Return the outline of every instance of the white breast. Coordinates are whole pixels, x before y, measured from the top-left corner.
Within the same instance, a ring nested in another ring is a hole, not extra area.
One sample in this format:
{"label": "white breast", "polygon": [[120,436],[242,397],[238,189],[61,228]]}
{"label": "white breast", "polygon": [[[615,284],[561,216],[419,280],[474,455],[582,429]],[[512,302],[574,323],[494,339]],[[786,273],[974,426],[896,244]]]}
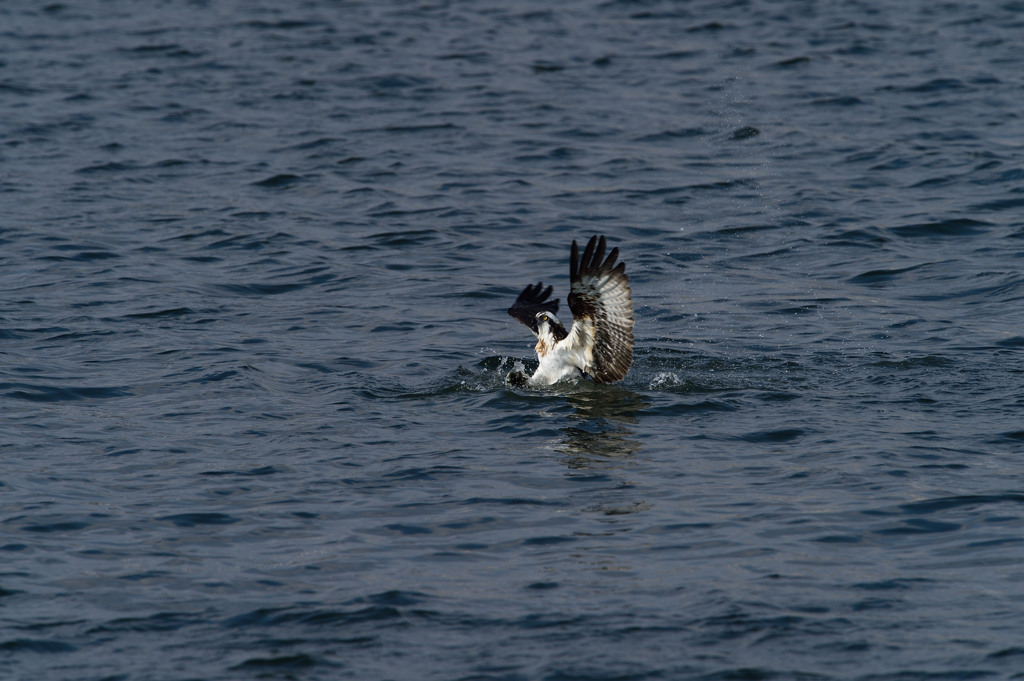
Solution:
{"label": "white breast", "polygon": [[578,334],[575,323],[573,332],[561,342],[556,343],[546,326],[542,327],[537,346],[539,365],[537,370],[530,380],[533,385],[550,385],[562,380],[579,377],[583,368],[588,365],[587,358],[580,343],[576,341]]}
{"label": "white breast", "polygon": [[565,379],[580,376],[580,370],[572,360],[571,353],[566,352],[564,348],[556,348],[540,358],[540,362],[537,370],[530,380],[532,384],[549,385]]}

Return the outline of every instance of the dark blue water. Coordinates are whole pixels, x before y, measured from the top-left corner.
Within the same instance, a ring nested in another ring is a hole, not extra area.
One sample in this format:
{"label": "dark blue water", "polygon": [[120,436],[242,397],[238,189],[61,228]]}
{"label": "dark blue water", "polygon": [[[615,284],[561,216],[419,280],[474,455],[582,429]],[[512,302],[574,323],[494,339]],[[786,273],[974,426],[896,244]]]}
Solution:
{"label": "dark blue water", "polygon": [[[346,679],[639,680],[883,679],[891,681],[1011,678],[1024,671],[1024,11],[1022,2],[391,2],[92,1],[0,5],[0,677],[27,680]],[[524,285],[543,279],[565,300],[570,242],[600,232],[621,249],[636,301],[636,363],[623,383],[512,390],[502,378],[516,362],[535,363],[530,333],[504,313]]]}

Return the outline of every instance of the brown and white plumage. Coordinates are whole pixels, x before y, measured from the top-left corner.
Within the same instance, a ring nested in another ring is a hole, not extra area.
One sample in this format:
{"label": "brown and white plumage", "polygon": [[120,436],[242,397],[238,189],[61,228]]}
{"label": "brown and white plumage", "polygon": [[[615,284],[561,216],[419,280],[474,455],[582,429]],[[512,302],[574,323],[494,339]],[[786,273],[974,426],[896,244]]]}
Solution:
{"label": "brown and white plumage", "polygon": [[[568,332],[557,318],[558,300],[548,300],[553,287],[544,288],[542,283],[526,287],[508,313],[529,328],[539,338],[536,348],[540,364],[528,383],[546,385],[584,373],[600,384],[624,379],[632,362],[633,336],[633,305],[624,263],[615,264],[618,257],[618,248],[614,248],[605,259],[606,243],[605,236],[590,238],[581,258],[577,243],[573,241],[570,259],[570,291],[568,302],[573,318],[572,328]],[[509,381],[518,384],[527,383],[526,377],[517,371],[508,375]]]}

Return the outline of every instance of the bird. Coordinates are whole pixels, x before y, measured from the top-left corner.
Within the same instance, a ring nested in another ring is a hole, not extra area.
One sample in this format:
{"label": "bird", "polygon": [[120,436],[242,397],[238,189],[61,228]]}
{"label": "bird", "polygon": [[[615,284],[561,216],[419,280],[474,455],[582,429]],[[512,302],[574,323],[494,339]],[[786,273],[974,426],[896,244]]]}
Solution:
{"label": "bird", "polygon": [[554,286],[544,287],[543,282],[527,286],[508,310],[508,314],[529,328],[537,338],[536,351],[540,362],[536,372],[530,377],[519,371],[510,371],[505,380],[515,387],[551,385],[563,380],[585,376],[597,383],[608,383],[624,379],[631,365],[634,343],[633,329],[634,323],[632,298],[624,263],[616,264],[619,254],[617,246],[605,257],[607,244],[604,236],[592,236],[580,257],[578,243],[573,239],[570,255],[570,292],[566,298],[574,321],[568,331],[557,317],[559,299],[550,299]]}

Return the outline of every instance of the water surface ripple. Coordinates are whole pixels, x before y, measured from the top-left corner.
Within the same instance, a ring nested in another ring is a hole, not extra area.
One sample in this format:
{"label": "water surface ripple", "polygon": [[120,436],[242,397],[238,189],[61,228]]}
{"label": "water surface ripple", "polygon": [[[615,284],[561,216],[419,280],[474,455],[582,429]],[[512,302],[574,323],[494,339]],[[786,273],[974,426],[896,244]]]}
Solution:
{"label": "water surface ripple", "polygon": [[[45,4],[15,0],[0,10],[0,676],[13,679],[463,679],[512,681],[798,679],[912,680],[1010,678],[1024,670],[1024,486],[1020,470],[1024,443],[1024,4],[1013,0],[976,3],[628,0],[376,2],[93,1]],[[504,312],[523,285],[542,279],[566,296],[568,243],[597,232],[621,248],[633,286],[637,315],[635,364],[623,383],[514,390],[501,379],[517,362],[533,363],[530,335]]]}

